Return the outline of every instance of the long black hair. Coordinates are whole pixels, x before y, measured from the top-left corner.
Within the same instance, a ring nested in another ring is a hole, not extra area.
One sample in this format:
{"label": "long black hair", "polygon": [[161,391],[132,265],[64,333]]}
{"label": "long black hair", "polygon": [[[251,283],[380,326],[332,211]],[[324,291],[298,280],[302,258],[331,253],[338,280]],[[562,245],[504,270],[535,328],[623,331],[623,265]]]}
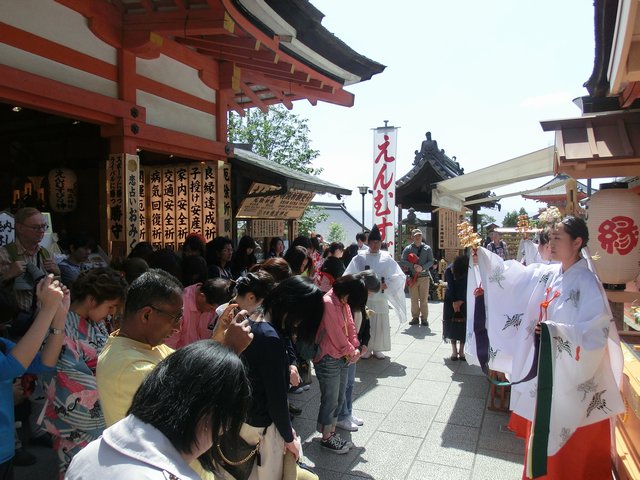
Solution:
{"label": "long black hair", "polygon": [[250,387],[244,364],[233,351],[211,340],[202,340],[183,347],[160,362],[146,378],[135,394],[128,414],[132,414],[142,421],[151,425],[162,433],[180,453],[190,453],[197,445],[198,428],[201,421],[205,420],[212,439],[213,447],[200,456],[199,460],[205,470],[215,472],[215,463],[220,464],[222,460],[215,446],[224,431],[237,436],[246,417],[250,400]]}
{"label": "long black hair", "polygon": [[451,270],[454,277],[454,279],[460,279],[465,277],[468,275],[469,261],[469,257],[466,255],[461,255],[456,257],[453,262]]}
{"label": "long black hair", "polygon": [[236,289],[237,295],[244,295],[248,293],[253,293],[258,300],[265,298],[273,288],[275,281],[272,275],[266,271],[259,271],[249,273],[245,276],[241,277],[236,280]]}
{"label": "long black hair", "polygon": [[263,305],[264,311],[270,314],[272,326],[290,338],[294,335],[299,339],[305,342],[313,343],[324,312],[323,292],[307,278],[297,275],[284,280],[277,285],[264,300]]}
{"label": "long black hair", "polygon": [[571,238],[573,240],[580,238],[582,239],[582,244],[580,248],[586,247],[589,239],[589,233],[588,228],[586,222],[582,219],[578,217],[572,216],[567,216],[562,219],[561,223],[564,225],[564,230]]}
{"label": "long black hair", "polygon": [[343,298],[348,295],[347,301],[353,310],[361,310],[366,304],[368,297],[368,290],[363,281],[355,275],[344,275],[335,281],[332,287],[334,294],[339,298]]}

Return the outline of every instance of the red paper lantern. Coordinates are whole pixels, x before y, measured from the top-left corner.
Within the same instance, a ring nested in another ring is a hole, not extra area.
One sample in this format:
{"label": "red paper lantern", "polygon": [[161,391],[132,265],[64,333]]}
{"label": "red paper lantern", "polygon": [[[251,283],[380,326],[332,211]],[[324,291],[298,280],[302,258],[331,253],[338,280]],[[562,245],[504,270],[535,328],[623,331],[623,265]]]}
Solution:
{"label": "red paper lantern", "polygon": [[601,184],[601,190],[595,193],[589,201],[587,222],[590,240],[589,244],[592,255],[597,256],[594,262],[600,280],[605,284],[623,285],[634,280],[640,271],[640,246],[639,242],[640,226],[640,196],[628,189],[626,183]]}

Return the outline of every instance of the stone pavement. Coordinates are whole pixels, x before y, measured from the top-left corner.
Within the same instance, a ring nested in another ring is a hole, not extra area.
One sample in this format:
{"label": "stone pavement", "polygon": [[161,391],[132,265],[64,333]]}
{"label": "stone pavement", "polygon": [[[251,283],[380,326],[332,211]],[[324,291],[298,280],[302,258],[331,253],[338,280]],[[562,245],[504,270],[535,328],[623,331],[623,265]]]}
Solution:
{"label": "stone pavement", "polygon": [[505,429],[508,415],[487,410],[489,384],[479,368],[460,361],[450,361],[451,346],[442,342],[442,302],[429,304],[429,327],[403,325],[395,332],[398,322],[392,312],[392,349],[385,361],[372,358],[358,362],[354,399],[354,413],[366,423],[352,434],[338,430],[342,438],[349,439],[356,445],[348,454],[339,455],[321,450],[315,430],[320,395],[317,380],[307,392],[289,396],[292,403],[304,409],[302,415],[294,420],[294,427],[302,438],[305,460],[313,466],[322,480],[399,479],[424,480],[428,479],[441,480],[521,479],[524,443]]}
{"label": "stone pavement", "polygon": [[[347,455],[337,455],[320,449],[315,428],[320,396],[317,380],[313,382],[311,389],[299,395],[289,395],[292,403],[303,408],[303,414],[294,420],[294,427],[302,438],[305,461],[313,466],[322,480],[359,480],[363,479],[388,480],[397,479],[432,480],[513,480],[521,478],[524,444],[504,429],[508,419],[506,415],[489,411],[486,407],[489,386],[480,369],[460,361],[450,362],[451,346],[442,342],[442,303],[429,303],[429,328],[405,325],[395,332],[398,322],[392,311],[392,350],[386,360],[369,359],[358,362],[354,399],[354,413],[365,421],[365,425],[352,434],[340,431],[342,437],[352,440],[355,445]],[[57,478],[55,458],[49,449],[29,447],[40,458],[36,466],[15,468],[16,480],[53,480]]]}

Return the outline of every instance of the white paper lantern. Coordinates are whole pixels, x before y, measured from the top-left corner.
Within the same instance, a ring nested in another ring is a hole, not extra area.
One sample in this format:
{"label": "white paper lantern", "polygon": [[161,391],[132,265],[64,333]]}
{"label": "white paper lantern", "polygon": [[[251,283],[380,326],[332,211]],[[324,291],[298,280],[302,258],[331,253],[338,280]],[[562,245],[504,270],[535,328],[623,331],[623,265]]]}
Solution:
{"label": "white paper lantern", "polygon": [[640,196],[628,189],[626,183],[601,184],[601,189],[592,196],[589,202],[587,223],[589,231],[589,245],[592,254],[596,254],[599,258],[594,262],[598,275],[603,283],[621,285],[634,280],[640,271],[640,249],[639,240],[640,218]]}
{"label": "white paper lantern", "polygon": [[73,212],[76,208],[77,202],[77,176],[71,169],[65,168],[57,168],[50,171],[48,175],[49,189],[49,205],[54,212],[63,213]]}

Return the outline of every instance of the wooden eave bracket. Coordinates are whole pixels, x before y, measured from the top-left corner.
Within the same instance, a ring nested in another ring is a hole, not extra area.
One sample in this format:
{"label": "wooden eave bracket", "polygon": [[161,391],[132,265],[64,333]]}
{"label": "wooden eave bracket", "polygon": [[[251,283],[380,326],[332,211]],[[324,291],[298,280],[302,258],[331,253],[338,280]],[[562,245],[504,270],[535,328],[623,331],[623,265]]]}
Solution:
{"label": "wooden eave bracket", "polygon": [[136,55],[137,57],[149,60],[154,59],[159,57],[165,40],[163,36],[151,31],[131,31],[125,30],[123,36],[123,48],[130,51]]}
{"label": "wooden eave bracket", "polygon": [[247,85],[244,81],[240,80],[239,82],[241,90],[247,97],[251,99],[255,107],[258,107],[263,113],[267,113],[268,107],[259,97],[252,89],[249,85]]}
{"label": "wooden eave bracket", "polygon": [[235,30],[235,23],[230,15],[218,5],[216,8],[183,11],[181,10],[156,12],[130,13],[124,14],[122,25],[125,30],[147,30],[177,36],[200,35],[220,35],[233,34]]}

